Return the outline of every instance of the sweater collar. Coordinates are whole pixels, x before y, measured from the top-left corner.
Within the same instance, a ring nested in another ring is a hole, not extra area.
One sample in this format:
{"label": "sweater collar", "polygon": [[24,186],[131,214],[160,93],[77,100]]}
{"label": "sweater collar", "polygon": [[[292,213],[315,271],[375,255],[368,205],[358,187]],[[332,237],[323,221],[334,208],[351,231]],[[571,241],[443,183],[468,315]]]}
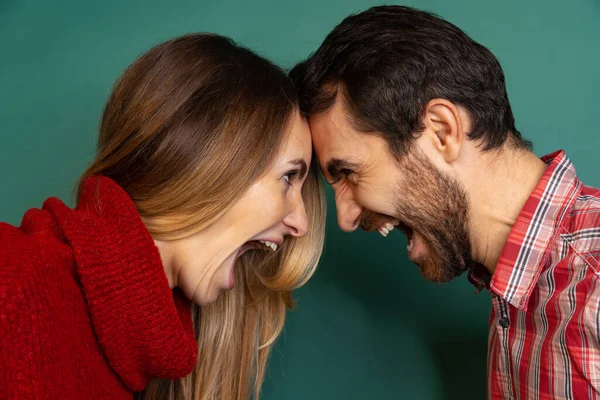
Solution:
{"label": "sweater collar", "polygon": [[55,198],[48,200],[45,206],[57,219],[65,238],[72,248],[83,292],[98,340],[111,366],[130,390],[141,391],[153,377],[176,379],[188,375],[195,366],[197,358],[197,344],[194,337],[191,314],[191,304],[179,290],[171,291],[162,264],[159,252],[127,193],[113,181],[105,177],[92,177],[85,180],[79,203],[74,211]]}

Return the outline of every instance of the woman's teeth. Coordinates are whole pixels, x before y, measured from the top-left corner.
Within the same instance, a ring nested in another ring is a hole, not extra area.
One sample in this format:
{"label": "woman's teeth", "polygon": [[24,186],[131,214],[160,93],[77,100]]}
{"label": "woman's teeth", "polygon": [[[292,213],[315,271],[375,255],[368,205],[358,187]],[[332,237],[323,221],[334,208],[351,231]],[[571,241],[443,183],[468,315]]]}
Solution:
{"label": "woman's teeth", "polygon": [[260,240],[260,242],[273,251],[276,251],[278,246],[276,245],[278,244],[268,241]]}

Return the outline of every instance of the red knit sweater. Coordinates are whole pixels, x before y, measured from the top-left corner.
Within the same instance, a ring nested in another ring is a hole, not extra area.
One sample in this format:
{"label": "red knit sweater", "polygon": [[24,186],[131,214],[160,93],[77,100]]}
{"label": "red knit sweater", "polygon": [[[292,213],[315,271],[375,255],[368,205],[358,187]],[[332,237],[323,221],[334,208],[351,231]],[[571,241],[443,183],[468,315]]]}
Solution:
{"label": "red knit sweater", "polygon": [[196,362],[197,348],[193,333],[190,305],[179,293],[170,291],[157,248],[128,196],[116,183],[102,176],[87,179],[78,205],[74,211],[55,198],[48,199],[41,210],[33,208],[25,214],[20,229],[0,222],[0,399],[132,399],[134,391],[142,390],[153,377],[178,378],[190,374]]}

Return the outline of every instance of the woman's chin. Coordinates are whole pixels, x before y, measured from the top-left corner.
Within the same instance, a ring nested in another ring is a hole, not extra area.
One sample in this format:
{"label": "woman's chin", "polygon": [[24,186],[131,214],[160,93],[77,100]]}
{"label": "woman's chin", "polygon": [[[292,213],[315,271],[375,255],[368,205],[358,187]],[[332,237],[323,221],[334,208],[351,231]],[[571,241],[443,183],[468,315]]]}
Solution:
{"label": "woman's chin", "polygon": [[241,255],[251,248],[247,246],[242,246],[231,254],[223,263],[223,265],[219,269],[220,275],[217,282],[218,288],[216,297],[211,301],[216,301],[219,295],[223,292],[229,291],[233,289],[235,285],[235,268],[237,261]]}
{"label": "woman's chin", "polygon": [[216,292],[216,295],[212,296],[203,296],[203,297],[196,300],[195,303],[200,306],[202,307],[207,306],[214,302],[218,299],[219,293],[220,292]]}
{"label": "woman's chin", "polygon": [[209,305],[217,300],[221,293],[229,291],[233,289],[235,285],[235,266],[240,256],[253,247],[251,246],[245,245],[239,248],[226,258],[216,272],[213,281],[214,285],[206,292],[210,292],[197,295],[194,300],[198,305],[203,306]]}

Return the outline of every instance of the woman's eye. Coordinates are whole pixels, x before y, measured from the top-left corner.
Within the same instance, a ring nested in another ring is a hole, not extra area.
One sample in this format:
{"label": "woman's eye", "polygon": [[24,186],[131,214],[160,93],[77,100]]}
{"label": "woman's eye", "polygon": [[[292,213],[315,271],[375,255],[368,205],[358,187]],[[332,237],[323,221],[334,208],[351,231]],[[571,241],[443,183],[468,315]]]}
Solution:
{"label": "woman's eye", "polygon": [[298,173],[298,171],[291,171],[287,173],[286,173],[283,177],[288,184],[291,184],[291,180],[293,180],[294,176],[296,176]]}

